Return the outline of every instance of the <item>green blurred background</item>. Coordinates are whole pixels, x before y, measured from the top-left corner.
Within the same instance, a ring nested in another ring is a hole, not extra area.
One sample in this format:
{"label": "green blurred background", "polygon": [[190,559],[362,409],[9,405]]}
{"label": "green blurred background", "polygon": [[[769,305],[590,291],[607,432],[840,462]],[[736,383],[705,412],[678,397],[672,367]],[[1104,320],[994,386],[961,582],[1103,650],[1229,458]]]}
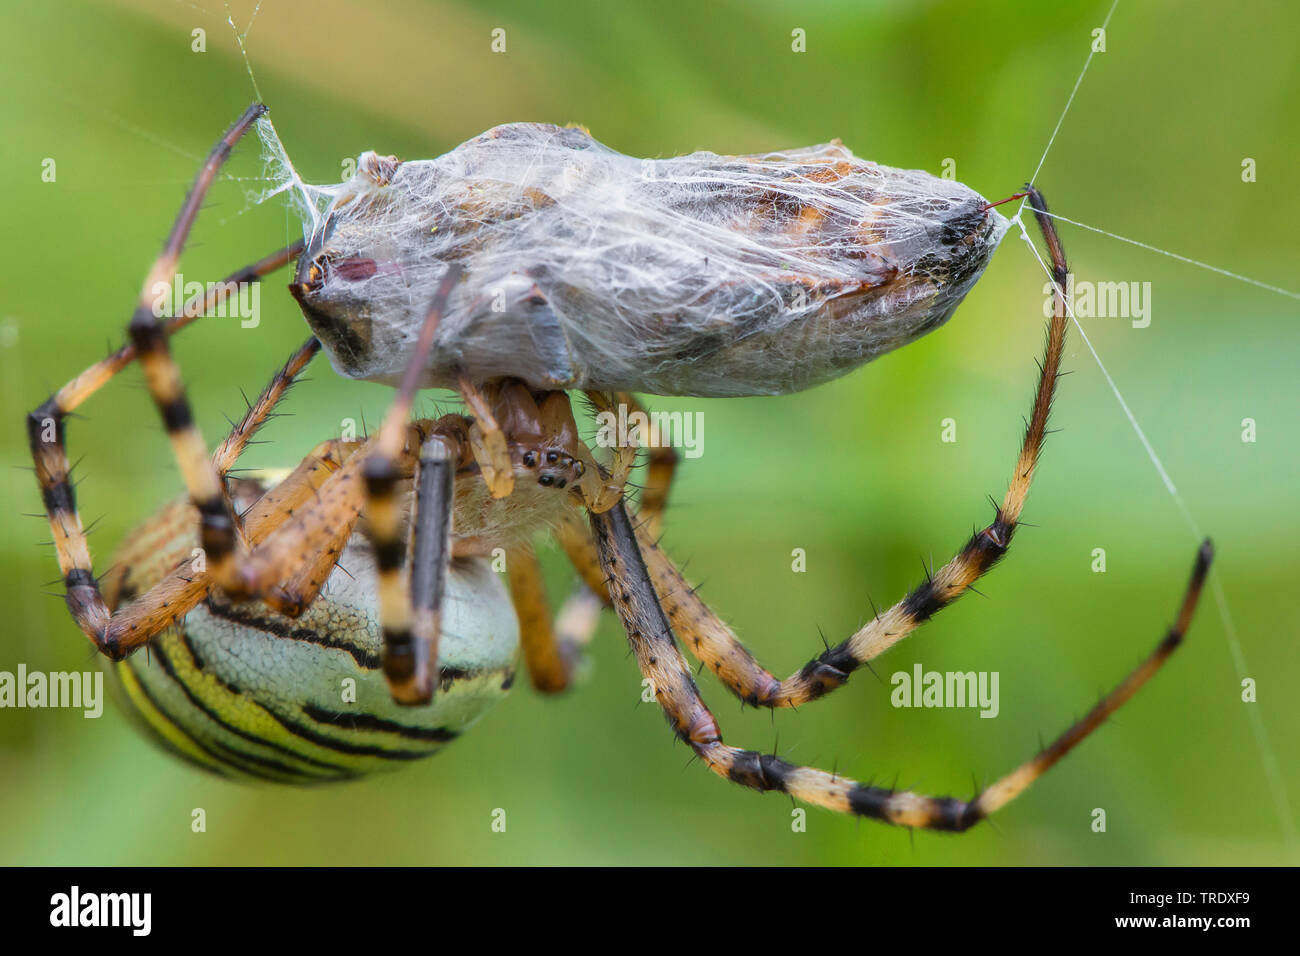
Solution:
{"label": "green blurred background", "polygon": [[[1217,539],[1221,581],[1260,702],[1244,705],[1220,610],[1208,597],[1183,651],[1120,715],[995,820],[960,838],[907,833],[810,809],[806,834],[792,832],[790,802],[733,788],[688,762],[653,706],[638,706],[639,678],[614,618],[603,622],[587,684],[560,700],[541,699],[521,680],[511,698],[441,756],[386,777],[328,790],[246,789],[204,776],[154,751],[111,709],[97,722],[67,711],[0,711],[0,863],[384,863],[1207,864],[1296,862],[1247,714],[1255,706],[1267,727],[1286,799],[1300,801],[1296,636],[1297,302],[1067,225],[1062,232],[1078,278],[1152,282],[1151,327],[1097,318],[1086,326],[1200,526]],[[1109,4],[982,2],[471,2],[264,3],[245,41],[258,84],[289,152],[308,181],[338,181],[344,159],[371,147],[407,158],[433,156],[501,121],[582,122],[603,142],[632,155],[762,151],[841,138],[861,156],[936,172],[952,157],[959,178],[992,199],[1010,194],[1033,172]],[[943,561],[1004,492],[1029,402],[1042,325],[1042,272],[1013,233],[949,327],[839,382],[790,398],[700,402],[658,398],[656,408],[705,410],[705,454],[681,468],[665,542],[762,659],[782,675],[848,632],[920,579],[922,558]],[[91,668],[88,646],[46,584],[58,574],[38,510],[21,424],[24,411],[120,340],[139,286],[203,153],[254,95],[220,0],[10,5],[0,43],[0,171],[3,175],[0,372],[3,376],[0,670]],[[863,672],[834,697],[794,713],[743,712],[712,678],[701,681],[730,741],[852,773],[946,794],[1007,771],[1089,706],[1152,646],[1170,621],[1196,542],[1086,349],[1072,336],[1051,438],[1011,557],[972,595],[876,664],[882,677],[913,668],[999,671],[1003,701],[995,721],[968,710],[893,710],[886,685]],[[1295,287],[1300,208],[1296,184],[1299,6],[1240,3],[1227,30],[1221,3],[1123,2],[1037,181],[1061,214],[1283,286]],[[100,569],[125,531],[181,487],[157,418],[133,368],[84,406],[68,432]],[[307,332],[280,274],[264,287],[260,328],[201,322],[174,342],[198,418],[210,443]],[[251,206],[259,149],[247,143],[214,189],[182,265],[188,279],[213,279],[283,243],[296,228],[282,202]],[[351,417],[378,420],[390,391],[337,378],[320,360],[250,463],[289,464]],[[557,600],[567,576],[552,550],[544,554]],[[1241,182],[1242,157],[1258,161],[1258,183]],[[807,549],[808,573],[790,573],[794,547]],[[940,421],[957,419],[958,442],[940,442]],[[1092,808],[1108,810],[1108,832],[1090,831]],[[207,833],[190,833],[193,807],[207,810]],[[506,29],[507,54],[489,52],[494,27]],[[57,183],[41,182],[42,158],[57,159]],[[1095,547],[1107,549],[1108,572],[1089,570]],[[807,30],[807,53],[791,53],[793,28]],[[1245,417],[1258,421],[1258,443],[1240,440]],[[507,833],[490,830],[495,807],[508,810]],[[191,52],[192,29],[206,29],[207,53]],[[242,29],[254,4],[240,0],[231,9]]]}

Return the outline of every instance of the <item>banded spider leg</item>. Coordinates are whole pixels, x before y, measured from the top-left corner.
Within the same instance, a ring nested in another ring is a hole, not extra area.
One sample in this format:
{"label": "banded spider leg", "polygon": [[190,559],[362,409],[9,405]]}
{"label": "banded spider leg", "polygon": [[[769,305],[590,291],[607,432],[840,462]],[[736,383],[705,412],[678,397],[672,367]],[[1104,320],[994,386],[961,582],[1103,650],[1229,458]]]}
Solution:
{"label": "banded spider leg", "polygon": [[[621,504],[608,512],[588,514],[603,580],[591,586],[613,604],[621,619],[643,675],[649,680],[674,732],[717,774],[758,791],[778,790],[817,805],[901,825],[958,831],[967,829],[1014,798],[1087,736],[1149,680],[1181,642],[1192,617],[1213,556],[1209,541],[1202,544],[1175,624],[1156,650],[1085,716],[1040,753],[969,801],[866,786],[813,768],[797,767],[778,758],[724,745],[716,722],[703,702],[674,639],[674,631],[742,702],[770,707],[795,706],[843,686],[851,672],[887,650],[965,592],[1004,556],[1020,517],[1045,436],[1062,357],[1066,327],[1065,278],[1068,270],[1063,250],[1040,193],[1030,185],[1027,193],[1051,253],[1056,288],[1055,305],[1031,415],[1010,485],[992,524],[975,534],[957,556],[906,597],[835,648],[831,648],[782,682],[765,669],[687,583],[647,530],[635,527]],[[563,538],[577,568],[591,582],[590,541],[573,532]]]}

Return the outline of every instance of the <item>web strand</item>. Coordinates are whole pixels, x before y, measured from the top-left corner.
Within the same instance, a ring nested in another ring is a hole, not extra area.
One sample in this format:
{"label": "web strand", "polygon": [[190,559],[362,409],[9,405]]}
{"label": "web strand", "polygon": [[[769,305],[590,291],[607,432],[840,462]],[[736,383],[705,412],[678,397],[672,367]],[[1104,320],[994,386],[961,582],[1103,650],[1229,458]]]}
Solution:
{"label": "web strand", "polygon": [[1088,230],[1182,262],[1213,273],[1245,283],[1261,289],[1300,301],[1300,292],[1269,284],[1254,278],[1237,273],[1128,237],[1124,236],[1053,213],[1046,212],[1050,218]]}
{"label": "web strand", "polygon": [[[1038,251],[1027,231],[1020,216],[1018,215],[1011,221],[1019,228],[1021,238],[1026,242],[1056,290],[1060,293],[1068,314],[1093,357],[1140,441],[1167,490],[1179,502],[1190,521],[1191,516],[1182,505],[1182,500],[1173,481],[1099,355],[1086,332],[1073,311],[1071,297],[1054,280],[1051,269]],[[1193,530],[1200,536],[1195,521],[1191,520]]]}
{"label": "web strand", "polygon": [[260,11],[261,4],[259,0],[242,34],[236,25],[228,2],[224,3],[228,22],[233,32],[241,54],[243,58],[254,93],[257,102],[265,102],[256,80],[246,48],[245,41],[250,30]]}
{"label": "web strand", "polygon": [[[256,120],[255,128],[262,145],[264,175],[250,181],[266,183],[266,187],[259,191],[246,191],[246,206],[236,213],[236,217],[278,195],[287,193],[289,200],[286,204],[286,245],[291,233],[290,212],[296,209],[305,225],[303,235],[310,236],[318,226],[322,209],[327,205],[330,197],[329,190],[312,186],[300,176],[277,133],[268,114]],[[246,40],[261,10],[262,0],[258,2],[242,31],[236,24],[228,0],[223,0],[226,17],[241,55],[257,102],[264,102],[248,53]]]}
{"label": "web strand", "polygon": [[[1073,104],[1076,95],[1090,67],[1096,51],[1094,47],[1090,46],[1088,55],[1050,137],[1031,178],[1028,184],[1033,185],[1046,160],[1048,155],[1053,147],[1057,136]],[[1120,0],[1114,0],[1102,24],[1101,29],[1106,30]]]}
{"label": "web strand", "polygon": [[[1204,539],[1198,523],[1174,484],[1172,479],[1074,312],[1070,296],[1055,280],[1049,267],[1026,230],[1018,213],[1012,221],[1020,230],[1020,234],[1064,303],[1066,311],[1097,364],[1116,399],[1142,444],[1152,464],[1198,543]],[[1257,706],[1247,707],[1255,740],[1287,843],[1293,851],[1300,840],[1277,760],[1262,717]],[[1227,644],[1240,685],[1248,678],[1249,670],[1225,593],[1219,580],[1219,574],[1211,575],[1211,590],[1218,608]]]}
{"label": "web strand", "polygon": [[[1276,804],[1288,846],[1294,851],[1300,840],[1276,756],[1273,750],[1263,718],[1257,705],[1251,704],[1247,709],[1275,804]],[[1211,575],[1210,585],[1220,616],[1240,682],[1246,678],[1247,667],[1233,619],[1218,575]]]}
{"label": "web strand", "polygon": [[[1011,222],[1017,224],[1021,235],[1064,303],[1066,311],[1097,364],[1166,489],[1198,543],[1204,538],[1198,524],[1157,453],[1103,362],[1074,312],[1070,298],[1056,282],[1050,269],[1027,232],[1022,217],[1025,204],[1024,200]],[[1286,841],[1291,851],[1295,852],[1300,840],[1277,760],[1257,704],[1247,708],[1256,745]],[[1300,299],[1300,294],[1091,226],[1054,214],[1054,218],[1175,259],[1205,270],[1291,298]],[[1249,670],[1219,574],[1211,576],[1211,590],[1218,608],[1225,637],[1239,682],[1246,681]],[[1029,183],[1033,184],[1045,162],[1091,64],[1095,51],[1091,49]],[[1102,25],[1103,31],[1107,28],[1120,0],[1114,0]]]}

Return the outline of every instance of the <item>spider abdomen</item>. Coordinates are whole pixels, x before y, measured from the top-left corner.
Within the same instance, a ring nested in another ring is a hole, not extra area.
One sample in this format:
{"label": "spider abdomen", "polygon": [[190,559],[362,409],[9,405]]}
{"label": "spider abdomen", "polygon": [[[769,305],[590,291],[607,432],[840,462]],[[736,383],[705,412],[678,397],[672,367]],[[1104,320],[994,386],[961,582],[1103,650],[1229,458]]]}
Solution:
{"label": "spider abdomen", "polygon": [[378,616],[375,562],[363,537],[353,537],[320,595],[299,618],[289,618],[256,601],[231,601],[216,592],[152,641],[147,650],[110,665],[119,679],[125,706],[162,747],[206,769],[228,777],[297,784],[331,782],[398,767],[434,753],[461,734],[508,692],[513,679],[519,627],[503,584],[484,559],[454,559],[448,573],[440,656],[441,684],[429,706],[406,707],[393,703],[381,669],[383,642]]}

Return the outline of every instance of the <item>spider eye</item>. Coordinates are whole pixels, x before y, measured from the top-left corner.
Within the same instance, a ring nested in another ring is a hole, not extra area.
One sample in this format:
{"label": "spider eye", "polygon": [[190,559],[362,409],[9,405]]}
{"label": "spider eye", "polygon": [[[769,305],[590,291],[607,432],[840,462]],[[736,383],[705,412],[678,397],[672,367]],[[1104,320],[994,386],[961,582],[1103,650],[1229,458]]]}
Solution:
{"label": "spider eye", "polygon": [[538,461],[538,454],[534,451],[530,450],[525,453],[523,457],[523,462],[526,467],[534,467]]}
{"label": "spider eye", "polygon": [[541,475],[538,479],[538,483],[543,486],[549,486],[553,484],[555,480],[551,475]]}
{"label": "spider eye", "polygon": [[558,461],[559,455],[555,450],[552,450],[547,453],[547,461],[553,464]]}

